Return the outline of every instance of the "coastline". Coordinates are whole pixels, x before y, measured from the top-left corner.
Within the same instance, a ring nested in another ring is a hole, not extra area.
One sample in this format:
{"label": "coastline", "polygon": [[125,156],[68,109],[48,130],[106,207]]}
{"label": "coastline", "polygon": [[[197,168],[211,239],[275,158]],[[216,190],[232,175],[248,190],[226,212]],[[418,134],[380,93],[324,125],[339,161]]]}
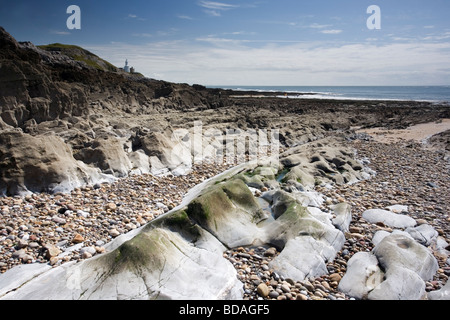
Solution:
{"label": "coastline", "polygon": [[269,86],[209,86],[209,88],[218,88],[227,92],[231,91],[235,93],[233,97],[270,97],[287,98],[310,99],[332,100],[355,101],[370,101],[429,102],[435,104],[450,104],[450,86],[277,86],[273,87]]}
{"label": "coastline", "polygon": [[[137,175],[121,179],[116,183],[78,188],[67,194],[48,195],[44,194],[35,194],[22,197],[0,197],[2,216],[1,225],[8,226],[2,245],[3,260],[0,264],[2,273],[22,263],[39,262],[57,266],[70,261],[80,261],[105,253],[109,243],[115,238],[142,226],[176,207],[190,190],[201,181],[215,176],[230,168],[215,165],[198,167],[185,177],[158,177],[150,175]],[[327,203],[321,209],[328,211],[328,206],[348,201],[357,208],[352,226],[353,231],[346,236],[346,244],[335,260],[327,265],[330,275],[310,279],[306,282],[290,284],[289,291],[279,292],[270,299],[293,299],[317,300],[352,299],[336,290],[338,282],[345,274],[347,262],[357,252],[372,250],[371,235],[377,228],[373,230],[361,216],[362,211],[378,204],[387,205],[400,204],[415,207],[410,213],[422,221],[435,227],[443,238],[450,242],[449,218],[444,213],[450,211],[449,200],[445,195],[449,185],[445,183],[450,176],[445,164],[443,150],[429,150],[426,144],[419,143],[423,136],[405,136],[415,130],[402,129],[390,122],[379,119],[373,128],[346,131],[344,136],[353,138],[347,144],[372,162],[389,164],[388,168],[377,168],[376,183],[388,183],[397,169],[405,167],[398,160],[411,158],[410,149],[421,155],[420,160],[411,160],[415,164],[428,170],[422,170],[423,180],[408,179],[408,186],[402,186],[402,190],[422,189],[424,185],[434,191],[423,179],[434,177],[427,182],[439,188],[441,198],[421,199],[422,192],[410,199],[409,194],[392,187],[384,190],[383,194],[388,196],[388,200],[382,200],[377,188],[371,186],[372,180],[332,189],[318,188],[325,197]],[[235,267],[238,272],[243,271],[242,266],[249,264],[241,258],[264,253],[269,248],[231,248],[223,254]],[[270,260],[253,260],[252,271],[243,280],[247,299],[258,299],[256,274],[264,274],[265,266]],[[448,261],[439,259],[440,268],[434,280],[427,282],[427,292],[438,290],[447,282],[450,271]],[[403,139],[389,140],[377,140],[378,135],[385,133],[375,126],[383,123],[396,129],[389,129],[389,133]],[[53,248],[58,254],[41,256],[43,247]],[[147,195],[138,204],[132,200],[137,198],[143,187]],[[412,126],[416,129],[435,127],[432,122]],[[240,97],[237,101],[255,102],[254,97],[248,98]],[[436,160],[435,166],[427,166],[430,156]],[[271,279],[280,285],[287,285],[284,279]],[[102,223],[97,223],[98,214],[106,215]],[[15,217],[15,224],[8,223],[9,217]],[[438,212],[429,212],[430,207],[439,208]],[[448,126],[448,120],[443,118],[442,123]],[[426,118],[414,118],[419,123]],[[329,135],[341,134],[334,130]],[[366,106],[371,101],[361,101]],[[39,224],[37,217],[44,218]],[[405,145],[414,146],[405,150]],[[443,173],[436,176],[438,169]],[[279,102],[284,99],[272,98]],[[381,230],[388,230],[384,225]],[[27,234],[34,234],[28,237],[23,236]],[[417,108],[422,109],[419,102]],[[387,148],[388,152],[380,151]],[[345,110],[349,113],[355,110]],[[443,132],[438,130],[432,133]]]}
{"label": "coastline", "polygon": [[428,141],[434,136],[445,132],[450,130],[450,119],[441,119],[435,122],[418,124],[412,126],[405,129],[391,130],[387,130],[383,128],[360,129],[356,128],[356,133],[365,133],[373,137],[377,142],[390,143],[413,140],[414,141],[426,145]]}

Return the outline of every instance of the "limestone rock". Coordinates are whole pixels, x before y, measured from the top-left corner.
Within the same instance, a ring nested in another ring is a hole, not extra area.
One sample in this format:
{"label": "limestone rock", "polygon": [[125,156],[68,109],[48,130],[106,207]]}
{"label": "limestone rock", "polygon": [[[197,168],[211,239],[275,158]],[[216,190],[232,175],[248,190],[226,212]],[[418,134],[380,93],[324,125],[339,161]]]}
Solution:
{"label": "limestone rock", "polygon": [[165,134],[158,132],[152,132],[139,138],[139,144],[141,145],[142,149],[148,157],[157,157],[163,168],[167,168],[171,171],[182,173],[190,169],[192,165],[192,157],[190,148],[174,133],[172,131]]}
{"label": "limestone rock", "polygon": [[391,211],[379,209],[371,209],[363,212],[362,217],[369,222],[374,223],[382,223],[388,226],[396,228],[404,228],[413,227],[416,225],[416,221],[412,218],[406,215],[398,214]]}
{"label": "limestone rock", "polygon": [[312,277],[321,276],[327,274],[326,261],[333,258],[336,252],[331,246],[325,244],[324,242],[318,241],[313,238],[308,236],[299,237],[289,240],[279,256],[269,263],[269,267],[274,269],[279,274],[287,278],[294,279],[298,281],[303,280],[308,277]]}
{"label": "limestone rock", "polygon": [[339,290],[353,297],[360,299],[367,298],[368,294],[382,282],[384,274],[380,268],[377,258],[373,254],[366,252],[359,252],[354,254],[347,264],[347,271],[341,280],[338,287]]}
{"label": "limestone rock", "polygon": [[[9,299],[96,299],[163,299],[167,298],[178,299],[237,299],[241,294],[241,285],[237,279],[235,269],[221,255],[197,248],[185,240],[179,235],[170,231],[157,228],[146,231],[126,242],[113,251],[76,264],[69,263],[42,274],[32,279],[22,286],[21,290],[12,291],[1,297]],[[53,285],[48,285],[49,280]]]}
{"label": "limestone rock", "polygon": [[98,171],[83,164],[75,160],[69,147],[59,138],[53,135],[48,135],[40,137],[35,137],[15,130],[3,132],[0,136],[0,161],[2,169],[0,175],[0,193],[12,194],[21,193],[25,193],[29,191],[36,192],[61,192],[68,191],[86,184],[95,182],[112,181],[112,180]]}
{"label": "limestone rock", "polygon": [[379,233],[374,250],[370,253],[357,253],[350,259],[347,268],[347,272],[339,284],[339,289],[345,293],[360,299],[383,300],[418,300],[423,298],[425,294],[425,281],[431,280],[439,268],[437,261],[429,250],[414,240],[408,233],[400,231],[391,234]]}
{"label": "limestone rock", "polygon": [[370,300],[419,300],[423,298],[425,294],[425,283],[417,273],[410,269],[398,266],[390,268],[385,274],[386,279],[382,282],[369,293],[368,298]]}
{"label": "limestone rock", "polygon": [[207,190],[190,204],[187,212],[189,216],[214,235],[229,247],[233,247],[244,246],[252,244],[258,236],[258,229],[255,223],[262,220],[263,214],[253,195],[246,185],[238,178],[223,184],[219,184]]}
{"label": "limestone rock", "polygon": [[431,280],[438,269],[438,265],[437,261],[429,250],[411,238],[400,234],[393,234],[384,238],[374,249],[374,253],[378,260],[385,270],[389,271],[389,268],[397,265],[417,273],[424,281]]}
{"label": "limestone rock", "polygon": [[332,221],[335,226],[340,230],[344,232],[345,232],[349,231],[349,227],[352,219],[351,206],[347,203],[343,202],[338,204],[331,207],[336,216]]}
{"label": "limestone rock", "polygon": [[433,241],[437,239],[438,235],[438,233],[434,228],[427,224],[422,224],[422,225],[415,227],[414,228],[410,227],[405,230],[408,233],[417,241],[421,244],[425,246],[429,246]]}
{"label": "limestone rock", "polygon": [[126,177],[132,168],[132,164],[124,150],[124,142],[117,138],[109,137],[94,140],[91,147],[80,150],[75,156],[75,159],[82,161],[85,163],[101,169],[103,172],[107,172],[117,177]]}
{"label": "limestone rock", "polygon": [[450,300],[450,282],[446,282],[448,283],[441,289],[436,291],[430,292],[429,292],[427,296],[429,300]]}

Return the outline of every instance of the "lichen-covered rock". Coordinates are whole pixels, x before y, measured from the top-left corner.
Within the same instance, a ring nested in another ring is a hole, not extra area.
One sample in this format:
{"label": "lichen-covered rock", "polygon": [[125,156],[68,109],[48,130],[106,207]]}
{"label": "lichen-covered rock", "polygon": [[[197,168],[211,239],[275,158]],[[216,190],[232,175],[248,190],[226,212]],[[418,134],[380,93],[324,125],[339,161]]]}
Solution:
{"label": "lichen-covered rock", "polygon": [[207,190],[196,199],[189,204],[187,212],[190,218],[198,222],[204,228],[210,232],[222,242],[229,247],[245,246],[250,245],[258,238],[259,231],[257,225],[264,217],[263,213],[248,187],[239,179],[234,179],[224,183],[220,183]]}
{"label": "lichen-covered rock", "polygon": [[[27,282],[20,290],[11,292],[4,297],[8,299],[65,299],[97,300],[114,299],[121,300],[176,299],[207,299],[238,299],[241,294],[241,286],[236,277],[236,271],[230,263],[223,259],[220,254],[197,248],[177,234],[164,229],[157,228],[144,231],[111,252],[83,262],[79,264],[64,265],[49,272],[44,273]],[[52,282],[51,286],[47,285],[48,280]]]}

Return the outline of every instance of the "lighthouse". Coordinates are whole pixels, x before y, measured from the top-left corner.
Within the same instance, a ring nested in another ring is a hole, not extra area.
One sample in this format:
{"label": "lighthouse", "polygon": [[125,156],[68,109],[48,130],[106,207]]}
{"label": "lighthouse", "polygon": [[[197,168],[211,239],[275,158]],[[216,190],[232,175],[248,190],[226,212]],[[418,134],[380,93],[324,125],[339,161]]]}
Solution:
{"label": "lighthouse", "polygon": [[128,60],[126,60],[124,68],[124,71],[128,73],[130,72],[130,67],[128,65]]}

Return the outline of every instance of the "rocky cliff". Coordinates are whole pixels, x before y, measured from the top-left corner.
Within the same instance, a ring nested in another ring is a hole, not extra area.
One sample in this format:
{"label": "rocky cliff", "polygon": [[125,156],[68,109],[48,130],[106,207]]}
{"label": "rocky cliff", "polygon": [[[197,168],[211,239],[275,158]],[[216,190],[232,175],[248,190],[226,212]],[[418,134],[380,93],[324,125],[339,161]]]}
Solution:
{"label": "rocky cliff", "polygon": [[[195,187],[184,198],[181,204],[156,219],[122,235],[115,229],[109,229],[109,236],[115,238],[93,258],[78,262],[65,259],[66,254],[52,244],[42,242],[42,249],[52,265],[32,262],[34,251],[41,250],[41,244],[35,242],[33,247],[23,241],[36,236],[22,233],[29,228],[21,219],[17,225],[8,221],[0,227],[8,255],[25,263],[0,275],[0,299],[240,299],[251,294],[252,285],[260,297],[303,298],[308,286],[308,277],[333,277],[333,288],[358,299],[423,299],[428,283],[448,258],[447,244],[435,229],[406,216],[404,208],[390,207],[383,211],[369,204],[363,214],[351,214],[353,205],[339,198],[334,202],[320,194],[316,189],[331,190],[337,186],[348,186],[373,177],[375,172],[366,166],[370,161],[357,161],[357,153],[345,143],[352,140],[370,141],[370,137],[355,133],[353,127],[372,127],[405,128],[414,123],[427,122],[450,116],[448,107],[415,102],[333,101],[249,97],[245,94],[153,80],[118,72],[104,61],[79,47],[56,45],[39,48],[30,43],[19,43],[0,27],[0,193],[12,195],[33,192],[65,192],[82,185],[94,184],[93,189],[100,189],[99,182],[109,182],[128,175],[147,173],[181,175],[189,171],[195,161],[233,160],[225,147],[247,150],[240,155],[249,160]],[[50,234],[62,233],[67,225],[70,209],[45,211],[47,224],[60,223]],[[118,223],[109,216],[114,210],[125,216],[128,210],[108,201],[109,210],[91,210],[94,217],[101,216],[107,227]],[[19,217],[16,211],[22,202],[7,201],[11,206],[2,206],[2,214]],[[254,278],[248,265],[244,268],[238,259],[258,262],[262,271]],[[31,217],[40,226],[39,215],[27,202],[23,216]],[[323,297],[332,287],[325,288],[322,280],[314,295]],[[430,294],[429,298],[448,298],[448,289]],[[364,249],[350,257],[347,244]],[[129,198],[133,201],[147,192],[144,188]],[[373,237],[360,234],[365,228],[376,231]],[[267,261],[254,252],[260,250],[271,257]],[[371,240],[370,249],[363,246],[366,238]],[[280,154],[272,154],[274,144],[279,148]],[[77,243],[83,245],[84,238],[78,234]],[[80,210],[80,219],[90,213]],[[365,196],[364,187],[356,193]],[[436,252],[444,259],[436,260]],[[436,142],[445,141],[445,134]],[[88,223],[79,230],[88,230]]]}
{"label": "rocky cliff", "polygon": [[[127,175],[133,167],[132,160],[140,157],[124,153],[128,142],[130,151],[148,131],[164,131],[170,126],[160,114],[171,110],[178,113],[191,108],[210,108],[215,106],[215,99],[201,87],[193,87],[183,84],[176,84],[144,78],[117,71],[112,65],[79,47],[63,45],[54,45],[37,47],[30,43],[19,43],[1,27],[0,29],[0,126],[1,134],[0,161],[1,165],[0,192],[4,194],[14,194],[30,191],[34,192],[47,191],[51,192],[67,190],[78,185],[100,181],[107,181],[114,177]],[[141,116],[148,116],[147,131],[136,119]]]}
{"label": "rocky cliff", "polygon": [[[389,104],[378,102],[321,101],[315,100],[243,97],[249,94],[216,89],[208,89],[200,85],[177,84],[145,78],[118,71],[111,64],[78,46],[57,44],[37,47],[30,42],[20,43],[0,27],[0,194],[12,195],[30,192],[51,192],[68,191],[81,185],[105,182],[131,174],[148,173],[167,173],[182,174],[190,169],[194,157],[224,155],[223,144],[217,137],[233,131],[235,137],[254,130],[261,130],[268,134],[271,129],[277,129],[280,145],[287,148],[309,142],[337,132],[345,132],[353,127],[385,125],[391,128],[449,117],[449,108],[422,103],[401,102]],[[195,134],[200,129],[202,149],[197,151],[194,144],[199,142]]]}

